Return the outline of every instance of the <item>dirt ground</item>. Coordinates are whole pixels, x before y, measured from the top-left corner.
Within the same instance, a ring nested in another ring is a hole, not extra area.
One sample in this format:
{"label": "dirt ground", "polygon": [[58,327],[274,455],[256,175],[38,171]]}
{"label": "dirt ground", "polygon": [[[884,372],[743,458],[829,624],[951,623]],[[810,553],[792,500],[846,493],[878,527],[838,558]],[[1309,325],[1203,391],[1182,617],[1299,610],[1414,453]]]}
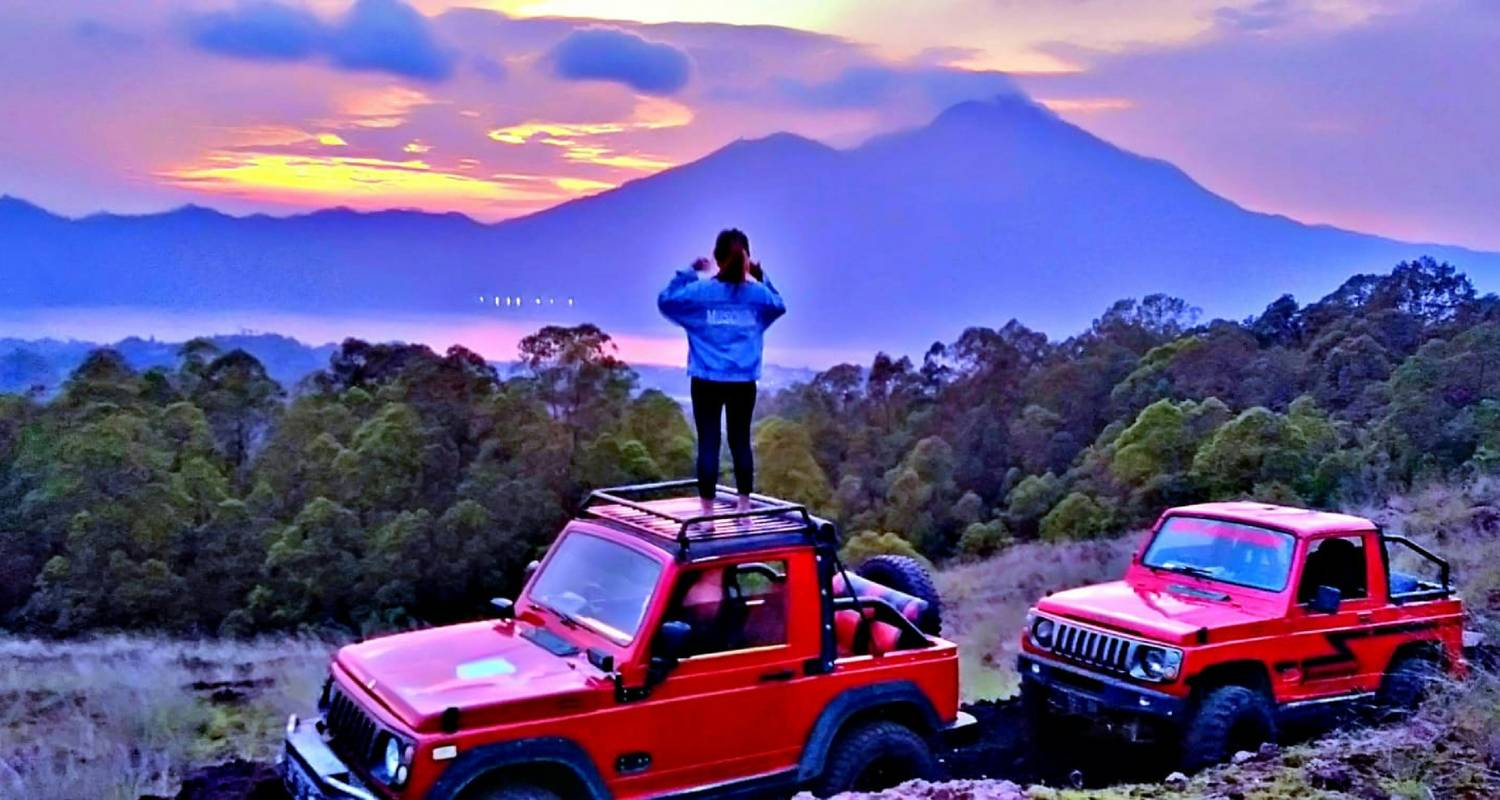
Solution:
{"label": "dirt ground", "polygon": [[[904,787],[900,795],[881,794],[876,797],[908,796],[994,798],[1021,797],[1019,786],[1038,784],[1077,788],[1103,786],[1124,781],[1135,782],[1158,780],[1169,773],[1171,764],[1146,748],[1080,739],[1080,749],[1069,753],[1037,753],[1027,740],[1018,700],[971,703],[964,708],[979,720],[980,738],[968,746],[944,752],[939,758],[945,779],[961,783],[945,787],[930,785]],[[174,800],[286,800],[271,764],[237,760],[206,766],[190,772]]]}

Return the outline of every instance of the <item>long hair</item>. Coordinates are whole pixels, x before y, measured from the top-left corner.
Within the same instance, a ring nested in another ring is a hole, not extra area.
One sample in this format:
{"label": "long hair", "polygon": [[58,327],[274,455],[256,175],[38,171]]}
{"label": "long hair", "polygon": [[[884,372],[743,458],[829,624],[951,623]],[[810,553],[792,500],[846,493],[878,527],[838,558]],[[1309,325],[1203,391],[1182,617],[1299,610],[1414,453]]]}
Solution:
{"label": "long hair", "polygon": [[714,258],[719,267],[717,279],[727,283],[738,285],[744,283],[750,247],[748,237],[743,231],[735,228],[722,230],[717,236],[713,252]]}

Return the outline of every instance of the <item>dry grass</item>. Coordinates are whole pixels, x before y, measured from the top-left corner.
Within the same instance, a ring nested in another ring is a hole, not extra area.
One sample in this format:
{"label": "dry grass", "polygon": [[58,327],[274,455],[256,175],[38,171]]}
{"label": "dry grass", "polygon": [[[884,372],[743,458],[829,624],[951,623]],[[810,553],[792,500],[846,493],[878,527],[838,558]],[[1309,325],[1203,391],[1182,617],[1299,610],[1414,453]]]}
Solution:
{"label": "dry grass", "polygon": [[144,794],[170,794],[188,766],[237,756],[265,760],[272,756],[287,713],[306,707],[317,694],[331,646],[312,640],[282,639],[251,642],[210,641],[188,642],[116,636],[64,643],[0,637],[0,797],[92,800],[99,798],[134,800]]}
{"label": "dry grass", "polygon": [[1018,638],[1027,609],[1041,596],[1059,590],[1121,577],[1140,536],[1130,535],[1115,539],[1057,544],[1030,543],[1011,547],[995,557],[979,562],[955,566],[934,576],[945,605],[944,635],[960,644],[963,694],[967,701],[999,698],[1011,694],[1017,686],[1014,664],[1018,649]]}

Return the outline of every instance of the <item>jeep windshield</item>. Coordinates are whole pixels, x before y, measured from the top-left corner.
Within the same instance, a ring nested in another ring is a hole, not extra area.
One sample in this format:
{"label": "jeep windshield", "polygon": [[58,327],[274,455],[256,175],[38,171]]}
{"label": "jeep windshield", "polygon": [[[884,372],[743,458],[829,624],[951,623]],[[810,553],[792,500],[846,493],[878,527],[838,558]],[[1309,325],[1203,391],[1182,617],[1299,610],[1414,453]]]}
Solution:
{"label": "jeep windshield", "polygon": [[1180,516],[1172,516],[1163,523],[1142,558],[1141,563],[1148,568],[1268,591],[1282,591],[1287,584],[1295,542],[1290,534],[1252,525],[1215,519]]}
{"label": "jeep windshield", "polygon": [[574,532],[563,537],[533,582],[528,594],[529,601],[571,627],[583,626],[621,645],[629,644],[638,633],[662,569],[661,563],[624,545],[590,534]]}

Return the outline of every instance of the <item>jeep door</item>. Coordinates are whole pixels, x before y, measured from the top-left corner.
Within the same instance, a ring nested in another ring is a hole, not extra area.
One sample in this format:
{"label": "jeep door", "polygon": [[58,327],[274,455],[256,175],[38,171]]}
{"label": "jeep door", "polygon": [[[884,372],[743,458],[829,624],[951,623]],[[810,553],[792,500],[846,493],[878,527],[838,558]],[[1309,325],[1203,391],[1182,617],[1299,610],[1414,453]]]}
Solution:
{"label": "jeep door", "polygon": [[[1303,540],[1289,618],[1290,633],[1286,655],[1274,664],[1278,698],[1284,701],[1319,698],[1372,690],[1377,686],[1384,662],[1377,651],[1388,649],[1378,636],[1371,636],[1384,602],[1385,590],[1383,563],[1374,531],[1320,536]],[[1336,611],[1315,609],[1320,588],[1337,590],[1340,595]]]}
{"label": "jeep door", "polygon": [[776,772],[794,765],[806,733],[788,722],[797,715],[792,707],[792,684],[803,676],[803,663],[816,656],[817,618],[800,619],[793,617],[793,597],[817,597],[814,565],[806,551],[711,561],[682,570],[659,622],[686,621],[695,629],[689,653],[645,699],[631,703],[629,728],[636,732],[619,756],[625,769],[615,769],[624,793],[651,793],[712,785]]}

